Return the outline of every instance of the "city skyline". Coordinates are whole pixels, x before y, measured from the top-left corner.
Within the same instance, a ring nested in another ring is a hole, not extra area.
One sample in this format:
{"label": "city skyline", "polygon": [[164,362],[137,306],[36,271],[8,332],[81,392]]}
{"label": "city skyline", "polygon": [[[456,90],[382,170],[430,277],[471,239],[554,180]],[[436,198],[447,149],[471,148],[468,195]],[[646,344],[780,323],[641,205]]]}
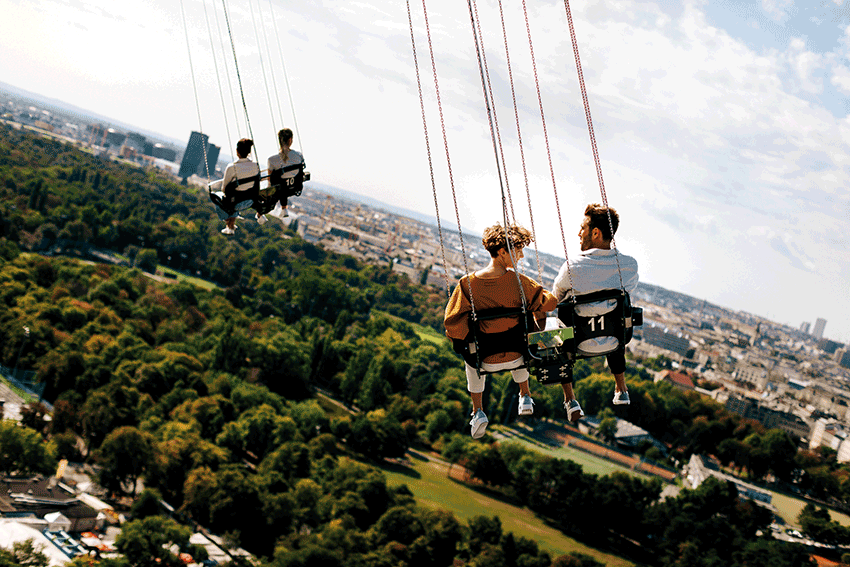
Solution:
{"label": "city skyline", "polygon": [[[850,92],[848,10],[844,2],[809,3],[765,0],[734,4],[691,1],[682,4],[626,2],[615,10],[600,2],[573,3],[572,8],[609,202],[622,213],[618,247],[639,260],[641,280],[796,327],[820,317],[830,321],[826,335],[845,343],[850,339],[850,306],[846,297],[850,266],[847,148],[850,143],[847,97]],[[274,128],[292,124],[277,43],[280,38],[298,118],[296,141],[317,181],[427,214],[435,213],[405,4],[386,0],[347,6],[320,3],[284,5],[276,1],[232,3],[230,17],[260,162],[275,150]],[[215,29],[215,4],[184,1],[191,50],[187,49],[180,4],[152,1],[122,7],[102,0],[30,3],[0,0],[2,10],[0,80],[185,142],[192,130],[201,130],[228,155],[238,134],[235,118],[228,127],[222,119],[221,91],[232,116],[228,88],[218,90],[211,51],[221,52],[220,37],[207,34],[207,18]],[[548,150],[541,133],[523,15],[508,7],[507,28],[539,247],[563,256],[560,217],[570,255],[577,253],[577,230],[584,204],[600,199],[562,3],[551,1],[528,7],[549,138]],[[466,6],[428,6],[461,224],[477,232],[501,218],[497,179]],[[530,225],[497,5],[478,3],[518,221]],[[411,4],[441,217],[454,222],[455,213],[434,93],[421,4]],[[562,213],[555,211],[546,153],[551,152]],[[191,51],[200,101],[196,110],[187,51]],[[256,36],[251,17],[277,25],[278,37],[270,24]],[[268,41],[270,55],[256,46]],[[269,71],[276,69],[276,88]]]}

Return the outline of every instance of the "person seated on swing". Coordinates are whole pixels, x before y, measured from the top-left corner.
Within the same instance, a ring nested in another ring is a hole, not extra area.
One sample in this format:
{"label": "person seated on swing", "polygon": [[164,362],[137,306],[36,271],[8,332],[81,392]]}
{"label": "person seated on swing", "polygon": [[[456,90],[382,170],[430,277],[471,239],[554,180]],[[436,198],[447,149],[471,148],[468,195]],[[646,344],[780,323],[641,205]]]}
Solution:
{"label": "person seated on swing", "polygon": [[[582,253],[576,259],[565,262],[554,282],[553,293],[560,303],[572,291],[577,296],[607,289],[621,289],[621,275],[623,288],[630,294],[635,290],[638,282],[638,263],[633,257],[620,253],[612,247],[613,233],[616,233],[619,223],[619,216],[615,209],[597,204],[588,204],[585,210],[584,217],[578,234]],[[630,401],[625,381],[625,345],[621,344],[617,350],[606,355],[609,368],[615,379],[615,387],[613,405],[628,405]],[[561,383],[564,394],[564,407],[571,422],[577,422],[584,414],[573,392],[571,377],[569,383]]]}
{"label": "person seated on swing", "polygon": [[226,210],[218,205],[216,209],[218,216],[226,222],[226,227],[220,231],[224,234],[229,235],[234,234],[236,227],[235,222],[237,212],[249,208],[252,204],[254,195],[245,192],[251,191],[258,185],[259,167],[257,163],[248,158],[254,143],[251,139],[243,138],[238,141],[236,145],[237,159],[226,167],[223,177],[219,185],[220,190],[217,194],[234,205]]}
{"label": "person seated on swing", "polygon": [[[546,312],[555,309],[557,302],[554,296],[534,280],[516,272],[514,263],[523,258],[523,248],[534,241],[530,231],[516,224],[510,225],[508,231],[510,242],[506,241],[506,230],[498,224],[485,229],[482,240],[483,246],[491,256],[489,264],[484,268],[461,278],[454,290],[446,307],[444,323],[447,336],[452,339],[469,340],[469,318],[473,303],[476,311],[498,307],[521,308],[523,304],[519,286],[521,282],[527,312],[534,314],[537,319],[545,319]],[[521,416],[533,414],[533,401],[530,395],[528,368],[518,368],[524,365],[524,359],[520,352],[505,352],[488,356],[481,362],[483,371],[490,372],[510,370],[514,381],[519,385],[520,395],[518,412]],[[478,369],[465,362],[468,391],[471,396],[473,408],[470,424],[472,437],[476,439],[484,436],[488,420],[482,406],[485,378],[479,374]],[[521,324],[515,316],[496,319],[479,321],[481,333],[500,333]]]}
{"label": "person seated on swing", "polygon": [[[276,205],[274,210],[268,213],[281,219],[289,216],[287,209],[289,195],[287,191],[288,187],[303,170],[305,164],[303,156],[299,151],[291,149],[293,138],[293,131],[288,128],[283,128],[278,133],[280,151],[268,158],[267,166],[270,185],[280,185],[276,195],[280,208]],[[264,217],[258,213],[257,218],[260,223]]]}

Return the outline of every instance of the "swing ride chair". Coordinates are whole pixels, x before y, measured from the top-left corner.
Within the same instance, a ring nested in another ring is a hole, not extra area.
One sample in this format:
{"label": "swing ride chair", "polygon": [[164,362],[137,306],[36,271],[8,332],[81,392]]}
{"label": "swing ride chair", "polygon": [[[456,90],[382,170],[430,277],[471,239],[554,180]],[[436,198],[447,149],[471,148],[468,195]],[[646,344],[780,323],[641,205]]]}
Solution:
{"label": "swing ride chair", "polygon": [[[491,355],[506,352],[520,352],[523,356],[524,364],[518,368],[527,368],[541,384],[558,384],[572,381],[572,372],[576,360],[611,354],[631,340],[634,327],[643,324],[642,308],[631,305],[629,294],[621,289],[608,289],[578,296],[569,296],[558,305],[557,317],[548,317],[545,330],[531,330],[536,326],[532,315],[521,308],[497,308],[481,310],[469,316],[470,334],[467,339],[454,341],[455,350],[482,375],[493,373],[482,369],[483,361]],[[505,331],[497,333],[483,333],[480,327],[480,322],[508,317],[516,319],[518,324]]]}
{"label": "swing ride chair", "polygon": [[[527,312],[524,296],[521,307],[476,310],[470,287],[469,333],[465,339],[453,339],[453,349],[481,374],[491,373],[482,368],[484,359],[494,354],[518,352],[524,357],[523,365],[543,384],[572,382],[572,371],[576,360],[607,355],[625,346],[631,339],[634,327],[642,325],[642,309],[633,306],[623,283],[618,260],[621,288],[603,290],[581,295],[570,294],[558,305],[557,317],[548,317],[544,330],[538,330],[532,314]],[[515,219],[494,97],[487,64],[481,23],[473,0],[467,0],[487,116],[501,193],[504,226],[509,226],[509,215]],[[569,0],[564,0],[565,11],[602,203],[607,208],[608,202],[583,74]],[[451,161],[426,4],[423,0],[423,17],[445,150],[465,272],[469,273],[451,165]],[[552,160],[528,14],[523,3],[528,43],[549,167],[565,258],[569,262]],[[410,4],[407,0],[407,7],[415,69],[437,218],[437,223],[444,265],[446,261],[434,171],[431,161],[431,149]],[[502,13],[502,34],[516,120],[519,152],[522,159],[531,228],[534,234],[534,220],[521,136],[520,120],[511,68],[505,17]],[[509,317],[517,321],[514,327],[502,333],[483,333],[480,326],[483,321]],[[538,270],[541,282],[543,277],[538,254]],[[451,294],[446,270],[446,293]],[[609,213],[609,224],[612,236],[614,232]]]}
{"label": "swing ride chair", "polygon": [[[264,171],[248,178],[234,179],[224,188],[223,192],[214,190],[214,186],[220,185],[220,181],[208,184],[209,195],[212,202],[230,214],[236,214],[239,205],[248,201],[253,201],[251,208],[255,209],[259,214],[266,214],[272,210],[279,199],[284,196],[289,197],[301,195],[303,188],[303,182],[310,180],[310,172],[304,171],[304,164],[300,163],[271,171],[271,173]],[[239,184],[253,183],[252,188],[242,191],[236,191]],[[297,171],[295,176],[283,178],[284,172]],[[261,189],[259,184],[263,180],[268,180],[268,185]]]}
{"label": "swing ride chair", "polygon": [[[231,216],[236,216],[242,209],[253,208],[260,215],[271,212],[282,197],[300,196],[303,188],[303,182],[310,180],[310,173],[304,170],[305,166],[303,162],[270,171],[262,171],[251,177],[233,180],[224,188],[220,179],[207,184],[210,200]],[[249,138],[254,139],[248,112],[227,5],[223,4],[223,13],[231,48],[236,76]],[[192,58],[192,44],[190,40],[185,9],[181,0],[180,5],[187,48],[189,68],[194,92],[200,132],[204,132],[201,117],[201,108]],[[229,124],[218,66],[218,62],[213,45],[213,33],[204,3],[204,13],[212,51],[214,64],[227,134],[227,138],[231,140]],[[286,72],[286,65],[278,37],[278,47],[291,108],[295,131],[299,131],[289,81]],[[271,94],[266,83],[266,95],[269,102],[271,125],[276,123]],[[277,98],[277,84],[272,64],[269,64],[275,94]],[[261,54],[260,64],[264,81],[266,81],[266,68]],[[238,185],[251,183],[251,187],[243,191],[237,191]],[[259,35],[254,27],[258,50],[262,53]],[[207,148],[203,145],[204,153],[203,157],[204,163],[208,163]],[[268,180],[268,186],[261,188],[259,183],[264,180]],[[231,97],[234,102],[234,114],[236,114],[235,98],[231,89]],[[218,13],[214,13],[217,28],[219,26]],[[284,177],[284,174],[297,171],[294,176]],[[223,41],[220,47],[224,55],[225,49]],[[278,110],[282,121],[283,113],[282,108]],[[270,20],[275,22],[273,10]],[[278,36],[276,24],[273,33]],[[229,83],[229,70],[225,64]],[[266,40],[266,51],[270,51]],[[206,171],[209,182],[210,171]]]}

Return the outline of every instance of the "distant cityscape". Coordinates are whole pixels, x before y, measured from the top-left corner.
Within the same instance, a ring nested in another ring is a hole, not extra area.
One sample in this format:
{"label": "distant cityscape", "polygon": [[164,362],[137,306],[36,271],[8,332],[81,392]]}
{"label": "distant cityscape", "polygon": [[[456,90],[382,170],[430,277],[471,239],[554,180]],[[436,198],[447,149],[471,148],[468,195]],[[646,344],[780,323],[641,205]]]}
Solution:
{"label": "distant cityscape", "polygon": [[[734,311],[679,293],[641,282],[632,300],[644,307],[644,323],[628,346],[634,355],[650,358],[663,356],[670,360],[670,369],[657,376],[677,387],[697,391],[725,405],[729,410],[770,427],[786,430],[812,448],[823,445],[836,449],[839,462],[850,461],[850,347],[824,337],[828,320],[820,318],[793,328],[744,312]],[[366,262],[392,264],[393,270],[407,274],[410,280],[448,290],[464,273],[483,267],[489,259],[480,246],[477,235],[464,234],[463,244],[456,229],[438,230],[434,224],[419,220],[365,202],[357,202],[351,194],[333,194],[333,189],[308,182],[301,197],[291,200],[290,225],[306,240]],[[107,158],[142,167],[157,167],[190,186],[205,187],[208,179],[221,175],[220,147],[210,143],[206,135],[192,131],[185,148],[135,132],[0,90],[0,117],[4,122],[60,139]],[[564,259],[546,253],[529,251],[520,269],[548,285],[553,281]]]}

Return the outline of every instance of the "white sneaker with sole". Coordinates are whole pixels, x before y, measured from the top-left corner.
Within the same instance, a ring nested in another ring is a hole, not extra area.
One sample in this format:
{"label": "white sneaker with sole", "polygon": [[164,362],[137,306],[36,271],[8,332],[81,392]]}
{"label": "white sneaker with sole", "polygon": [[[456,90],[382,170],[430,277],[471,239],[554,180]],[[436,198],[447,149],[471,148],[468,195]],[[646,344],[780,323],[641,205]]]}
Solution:
{"label": "white sneaker with sole", "polygon": [[235,232],[235,227],[233,228],[226,227],[220,231],[222,233],[226,235],[233,235]]}
{"label": "white sneaker with sole", "polygon": [[258,224],[262,225],[266,223],[267,219],[265,215],[262,215],[258,213],[255,216],[258,223]]}
{"label": "white sneaker with sole", "polygon": [[471,430],[471,435],[473,439],[479,439],[484,436],[489,421],[482,409],[478,409],[473,415],[470,422]]}
{"label": "white sneaker with sole", "polygon": [[585,415],[580,405],[576,399],[572,399],[564,402],[564,408],[567,413],[568,419],[570,422],[575,423]]}
{"label": "white sneaker with sole", "polygon": [[615,391],[614,396],[612,402],[615,405],[630,405],[630,399],[627,391],[621,391],[619,392]]}
{"label": "white sneaker with sole", "polygon": [[533,407],[534,403],[531,397],[527,395],[521,396],[520,397],[518,405],[518,415],[533,415]]}

